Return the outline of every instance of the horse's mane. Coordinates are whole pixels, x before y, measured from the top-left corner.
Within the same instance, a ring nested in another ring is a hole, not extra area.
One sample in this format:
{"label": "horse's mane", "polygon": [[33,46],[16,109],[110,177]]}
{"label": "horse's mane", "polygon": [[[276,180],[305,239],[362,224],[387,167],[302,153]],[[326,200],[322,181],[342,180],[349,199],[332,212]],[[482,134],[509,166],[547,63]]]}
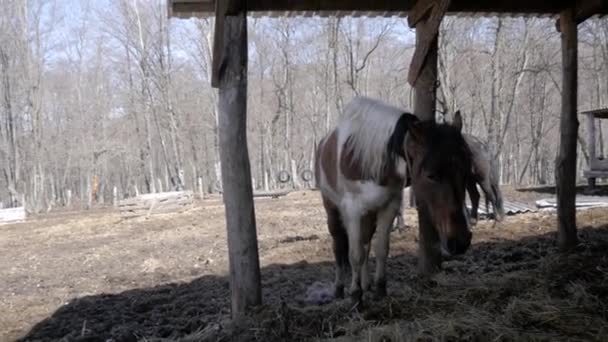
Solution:
{"label": "horse's mane", "polygon": [[343,153],[350,153],[353,162],[359,163],[362,174],[365,178],[377,179],[381,176],[387,166],[387,162],[390,160],[388,145],[395,130],[397,123],[404,112],[404,110],[398,108],[377,100],[365,97],[356,97],[345,106],[341,119],[341,124],[347,131]]}

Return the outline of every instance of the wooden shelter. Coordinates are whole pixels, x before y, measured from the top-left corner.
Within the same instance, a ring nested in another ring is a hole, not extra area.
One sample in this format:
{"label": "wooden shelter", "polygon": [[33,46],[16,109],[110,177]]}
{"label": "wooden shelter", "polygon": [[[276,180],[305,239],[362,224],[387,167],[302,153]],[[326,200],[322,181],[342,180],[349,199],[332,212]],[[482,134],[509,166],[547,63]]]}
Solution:
{"label": "wooden shelter", "polygon": [[587,124],[587,144],[589,156],[589,169],[584,171],[584,176],[588,179],[588,183],[591,188],[595,187],[596,182],[596,178],[608,178],[608,160],[604,159],[604,156],[598,156],[596,153],[596,123],[598,119],[608,119],[608,108],[599,109],[581,112],[586,116]]}
{"label": "wooden shelter", "polygon": [[168,0],[169,15],[176,17],[215,17],[215,26],[211,85],[219,89],[219,112],[220,155],[228,237],[232,299],[232,314],[235,318],[245,312],[248,307],[261,303],[260,275],[254,210],[246,132],[247,62],[247,15],[272,16],[407,16],[409,26],[416,29],[416,49],[409,68],[408,81],[415,89],[414,112],[422,119],[434,119],[436,103],[438,35],[438,29],[444,15],[479,16],[541,16],[556,17],[556,28],[561,34],[563,74],[560,146],[556,169],[559,245],[566,250],[577,244],[575,212],[575,181],[578,120],[577,111],[577,25],[592,16],[608,14],[608,0],[506,0],[486,1],[464,0],[304,0]]}

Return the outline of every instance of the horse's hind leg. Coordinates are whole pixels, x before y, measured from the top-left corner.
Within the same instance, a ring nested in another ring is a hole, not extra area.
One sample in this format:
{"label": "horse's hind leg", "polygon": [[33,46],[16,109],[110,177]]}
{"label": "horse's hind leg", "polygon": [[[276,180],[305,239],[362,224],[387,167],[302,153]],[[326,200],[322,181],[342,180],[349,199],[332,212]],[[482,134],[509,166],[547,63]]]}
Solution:
{"label": "horse's hind leg", "polygon": [[477,184],[475,181],[471,180],[467,182],[467,188],[471,202],[472,209],[471,210],[471,224],[475,225],[477,223],[478,219],[478,211],[480,196],[479,192],[477,188]]}
{"label": "horse's hind leg", "polygon": [[336,262],[336,266],[334,288],[334,294],[336,298],[342,298],[344,295],[344,286],[346,274],[349,264],[349,259],[348,255],[349,251],[348,244],[348,238],[346,230],[342,222],[339,211],[337,209],[326,206],[328,227],[333,240],[333,250]]}

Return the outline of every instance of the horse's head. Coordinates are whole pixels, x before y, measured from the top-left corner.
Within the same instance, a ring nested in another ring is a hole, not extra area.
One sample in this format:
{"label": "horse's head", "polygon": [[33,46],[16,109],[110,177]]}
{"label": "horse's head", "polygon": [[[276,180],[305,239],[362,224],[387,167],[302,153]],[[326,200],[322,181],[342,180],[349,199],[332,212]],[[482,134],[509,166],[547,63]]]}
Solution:
{"label": "horse's head", "polygon": [[456,120],[451,124],[437,124],[433,121],[420,121],[410,124],[408,128],[408,136],[405,140],[403,148],[406,153],[412,184],[420,219],[427,222],[420,222],[421,229],[433,229],[426,236],[435,236],[439,242],[439,248],[444,256],[462,254],[467,250],[470,244],[472,235],[469,229],[469,225],[465,202],[465,191],[467,178],[471,176],[471,154],[461,134],[462,120]]}

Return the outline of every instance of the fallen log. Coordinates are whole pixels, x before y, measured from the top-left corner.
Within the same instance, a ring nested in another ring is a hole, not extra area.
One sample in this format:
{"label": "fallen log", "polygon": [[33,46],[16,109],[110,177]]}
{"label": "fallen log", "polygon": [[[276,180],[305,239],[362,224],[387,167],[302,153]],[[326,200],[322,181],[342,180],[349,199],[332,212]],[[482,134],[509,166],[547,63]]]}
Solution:
{"label": "fallen log", "polygon": [[0,224],[13,223],[23,221],[26,219],[26,212],[24,207],[22,206],[23,207],[12,208],[0,209]]}
{"label": "fallen log", "polygon": [[168,192],[162,193],[146,194],[123,200],[118,202],[118,207],[122,217],[127,218],[142,216],[148,216],[156,214],[169,213],[182,211],[191,208],[193,204],[193,193],[190,191],[183,191],[179,192]]}

